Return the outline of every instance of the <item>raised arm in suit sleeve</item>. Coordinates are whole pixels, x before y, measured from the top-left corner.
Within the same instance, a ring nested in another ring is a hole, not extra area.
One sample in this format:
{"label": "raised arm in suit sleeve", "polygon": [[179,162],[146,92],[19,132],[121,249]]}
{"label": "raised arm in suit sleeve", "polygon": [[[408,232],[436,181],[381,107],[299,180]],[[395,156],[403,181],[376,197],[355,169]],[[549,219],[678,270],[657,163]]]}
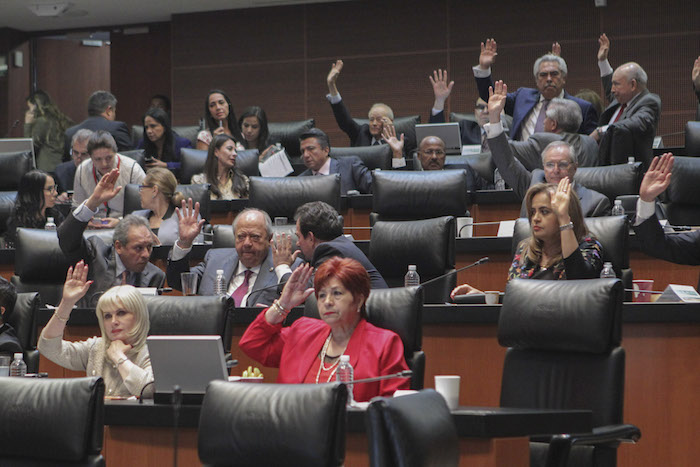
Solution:
{"label": "raised arm in suit sleeve", "polygon": [[586,106],[586,110],[583,116],[583,120],[578,132],[585,135],[590,135],[597,128],[598,124],[599,116],[593,106],[589,105],[590,106]]}
{"label": "raised arm in suit sleeve", "polygon": [[502,132],[496,136],[488,139],[489,147],[491,150],[492,158],[498,169],[501,175],[508,185],[512,187],[519,199],[523,199],[531,183],[532,175],[514,156],[504,132]]}
{"label": "raised arm in suit sleeve", "polygon": [[700,231],[687,232],[675,234],[665,234],[656,215],[654,214],[639,225],[633,226],[644,252],[648,255],[678,264],[695,265],[700,265]]}
{"label": "raised arm in suit sleeve", "polygon": [[349,137],[352,146],[354,146],[360,132],[361,126],[353,120],[342,99],[336,103],[331,103],[331,105],[337,124]]}
{"label": "raised arm in suit sleeve", "polygon": [[83,236],[84,231],[88,222],[82,222],[76,219],[72,212],[58,228],[58,234],[59,244],[62,251],[66,256],[71,264],[75,264],[82,259],[90,264],[90,255],[88,249],[88,245]]}

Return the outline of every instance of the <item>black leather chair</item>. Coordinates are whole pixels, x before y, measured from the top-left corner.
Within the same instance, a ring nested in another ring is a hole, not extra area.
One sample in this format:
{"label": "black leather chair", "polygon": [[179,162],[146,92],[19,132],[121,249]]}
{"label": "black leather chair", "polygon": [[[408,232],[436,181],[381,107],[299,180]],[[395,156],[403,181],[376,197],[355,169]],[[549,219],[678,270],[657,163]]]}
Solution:
{"label": "black leather chair", "polygon": [[187,184],[191,183],[192,176],[203,172],[203,170],[207,156],[207,151],[190,148],[183,148],[181,151],[180,183]]}
{"label": "black leather chair", "polygon": [[0,236],[4,236],[7,230],[7,221],[11,216],[14,208],[17,192],[15,191],[0,191]]}
{"label": "black leather chair", "polygon": [[22,347],[24,360],[27,365],[27,373],[38,373],[39,369],[39,352],[37,349],[37,317],[39,308],[42,306],[40,294],[34,292],[17,294],[17,301],[8,322],[14,329]]}
{"label": "black leather chair", "polygon": [[[422,123],[420,115],[411,115],[413,116],[398,117],[394,119],[394,124],[397,136],[404,134],[404,150],[405,154],[409,154],[416,149],[417,145],[415,128],[416,124]],[[366,118],[352,118],[359,125],[369,124],[369,120]]]}
{"label": "black leather chair", "polygon": [[[408,221],[378,221],[372,229],[369,252],[369,259],[382,275],[390,287],[401,287],[409,264],[415,264],[422,283],[455,270],[455,219],[451,215],[432,219]],[[443,303],[449,300],[449,294],[456,285],[456,274],[452,274],[443,279],[432,283],[424,287],[425,303]]]}
{"label": "black leather chair", "polygon": [[379,170],[388,170],[392,169],[392,151],[388,144],[359,147],[331,147],[330,156],[337,159],[345,157],[354,156],[358,157],[369,170],[381,169]]}
{"label": "black leather chair", "polygon": [[391,467],[395,466],[414,467],[423,467],[436,466],[447,467],[459,465],[459,441],[456,428],[449,409],[443,397],[432,389],[427,389],[414,394],[393,398],[375,398],[370,404],[366,413],[366,423],[369,442],[370,467]]}
{"label": "black leather chair", "polygon": [[299,136],[315,126],[315,119],[306,119],[308,120],[283,122],[268,122],[269,140],[273,142],[280,142],[287,154],[291,158],[299,158],[301,154]]}
{"label": "black leather chair", "polygon": [[[579,409],[592,411],[593,433],[556,437],[556,448],[548,451],[546,443],[531,443],[531,466],[540,466],[547,459],[546,466],[583,465],[602,467],[615,466],[616,448],[621,440],[636,441],[641,435],[639,429],[630,425],[621,425],[623,418],[625,351],[620,347],[622,305],[624,290],[619,279],[604,279],[561,281],[547,281],[515,279],[508,282],[498,325],[499,344],[507,348],[503,369],[500,405],[506,407],[545,409]],[[566,454],[571,444],[582,445],[572,448],[570,463],[566,463]],[[583,446],[592,443],[597,446]]]}
{"label": "black leather chair", "polygon": [[2,417],[2,448],[0,452],[0,465],[19,467],[53,466],[100,467],[106,464],[101,454],[104,428],[104,383],[101,377],[86,378],[48,379],[0,378],[0,413]]}
{"label": "black leather chair", "polygon": [[[210,219],[210,199],[209,184],[184,184],[176,186],[176,190],[182,193],[185,199],[192,198],[194,202],[200,202],[200,215],[208,222]],[[139,185],[135,184],[129,184],[124,187],[124,214],[126,215],[138,210],[142,209],[139,189]]]}
{"label": "black leather chair", "polygon": [[34,156],[31,151],[19,151],[15,152],[8,152],[0,153],[0,191],[17,191],[21,177],[27,172],[35,168]]}
{"label": "black leather chair", "polygon": [[700,156],[700,121],[687,121],[685,128],[685,148],[684,155],[691,157],[696,157]]}
{"label": "black leather chair", "polygon": [[412,172],[408,171],[373,171],[373,187],[372,210],[370,217],[370,226],[380,220],[408,220],[434,218],[441,216],[449,216],[460,217],[469,215],[467,200],[466,175],[465,170],[445,170],[441,171]]}
{"label": "black leather chair", "polygon": [[259,153],[258,149],[249,149],[237,151],[236,165],[247,177],[256,176],[260,176],[259,167]]}
{"label": "black leather chair", "polygon": [[198,436],[198,449],[200,461],[205,465],[217,466],[234,464],[239,467],[270,467],[284,465],[315,467],[342,466],[345,454],[345,441],[347,388],[341,384],[305,385],[235,383],[213,381],[208,386],[201,409]]}
{"label": "black leather chair", "polygon": [[147,170],[145,163],[145,155],[143,149],[136,149],[134,150],[122,151],[118,153],[135,160],[144,170]]}
{"label": "black leather chair", "polygon": [[600,192],[609,198],[611,203],[620,195],[638,194],[643,174],[643,168],[641,162],[636,162],[632,164],[624,164],[590,167],[579,167],[576,171],[574,178],[575,182],[580,184],[590,189]]}
{"label": "black leather chair", "polygon": [[700,158],[692,157],[675,157],[671,181],[669,187],[666,191],[666,198],[668,202],[666,209],[667,218],[672,225],[700,225],[700,199],[697,188],[698,180],[700,180]]}
{"label": "black leather chair", "polygon": [[250,177],[249,206],[265,211],[272,217],[286,217],[293,220],[296,209],[307,202],[318,201],[324,201],[333,207],[336,211],[340,211],[340,177],[337,173],[327,176],[270,178],[258,177]]}

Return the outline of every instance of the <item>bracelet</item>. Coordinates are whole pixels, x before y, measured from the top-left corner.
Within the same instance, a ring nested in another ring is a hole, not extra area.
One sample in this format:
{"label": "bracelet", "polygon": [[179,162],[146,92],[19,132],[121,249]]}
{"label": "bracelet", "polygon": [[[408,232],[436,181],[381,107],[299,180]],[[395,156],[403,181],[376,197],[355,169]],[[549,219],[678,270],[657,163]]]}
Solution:
{"label": "bracelet", "polygon": [[573,222],[569,222],[569,223],[559,226],[559,230],[561,231],[572,230],[574,229],[574,225]]}
{"label": "bracelet", "polygon": [[285,309],[279,304],[279,300],[275,300],[272,305],[275,309],[275,311],[280,317],[285,318],[289,314],[290,310]]}
{"label": "bracelet", "polygon": [[69,317],[65,318],[61,317],[56,310],[55,312],[54,310],[54,316],[60,321],[64,323],[66,323],[69,321]]}
{"label": "bracelet", "polygon": [[125,362],[128,361],[128,358],[126,357],[123,358],[118,360],[116,364],[116,367],[118,367]]}

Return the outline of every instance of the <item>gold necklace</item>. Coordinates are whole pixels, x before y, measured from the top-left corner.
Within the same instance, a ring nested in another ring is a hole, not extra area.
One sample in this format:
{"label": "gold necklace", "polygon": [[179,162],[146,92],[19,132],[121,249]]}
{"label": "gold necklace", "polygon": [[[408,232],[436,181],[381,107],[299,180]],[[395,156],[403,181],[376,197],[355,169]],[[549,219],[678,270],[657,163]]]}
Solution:
{"label": "gold necklace", "polygon": [[[329,367],[327,369],[324,364],[324,361],[326,357],[326,353],[330,343],[332,337],[332,333],[330,333],[324,344],[322,348],[319,367],[316,378],[316,384],[320,384],[319,383],[320,376],[322,368],[325,372],[333,370],[329,375],[326,382],[330,382],[337,370],[337,367],[341,359],[339,359]],[[345,350],[343,348],[343,353]]]}

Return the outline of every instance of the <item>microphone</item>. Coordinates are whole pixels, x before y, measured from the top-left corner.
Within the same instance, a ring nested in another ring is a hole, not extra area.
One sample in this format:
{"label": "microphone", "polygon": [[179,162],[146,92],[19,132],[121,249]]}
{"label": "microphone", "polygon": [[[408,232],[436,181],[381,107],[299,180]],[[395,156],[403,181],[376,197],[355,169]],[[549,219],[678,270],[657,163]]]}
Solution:
{"label": "microphone", "polygon": [[383,380],[401,378],[410,378],[414,372],[411,370],[404,370],[397,373],[393,374],[367,378],[354,380],[352,382],[353,386],[355,384],[369,383]]}
{"label": "microphone", "polygon": [[424,286],[428,284],[445,278],[451,275],[471,268],[485,263],[490,262],[489,257],[484,257],[471,264],[456,270],[452,271],[421,283],[421,286]]}
{"label": "microphone", "polygon": [[182,395],[181,388],[178,384],[173,387],[173,391],[171,401],[173,405],[173,416],[174,420],[173,427],[173,466],[177,467],[178,463],[178,430],[179,414],[182,402]]}

